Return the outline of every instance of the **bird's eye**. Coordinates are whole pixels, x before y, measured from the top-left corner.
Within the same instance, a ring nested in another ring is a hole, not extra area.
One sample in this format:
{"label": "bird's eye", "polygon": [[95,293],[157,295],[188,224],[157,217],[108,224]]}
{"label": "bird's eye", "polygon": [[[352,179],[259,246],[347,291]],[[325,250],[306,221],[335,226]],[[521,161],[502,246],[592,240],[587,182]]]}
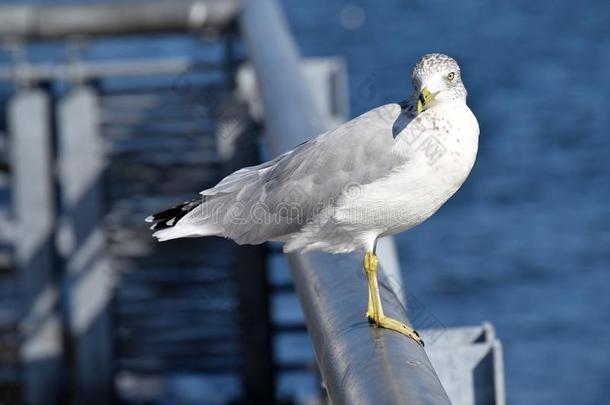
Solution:
{"label": "bird's eye", "polygon": [[452,81],[454,80],[456,76],[455,72],[451,71],[453,72],[450,72],[447,76],[447,80]]}

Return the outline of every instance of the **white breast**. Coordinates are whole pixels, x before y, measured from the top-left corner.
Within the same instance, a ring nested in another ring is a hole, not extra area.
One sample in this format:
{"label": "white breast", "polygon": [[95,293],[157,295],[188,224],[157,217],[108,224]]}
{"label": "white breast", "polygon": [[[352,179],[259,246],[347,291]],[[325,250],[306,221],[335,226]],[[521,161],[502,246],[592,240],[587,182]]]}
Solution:
{"label": "white breast", "polygon": [[363,186],[357,198],[345,199],[337,214],[337,220],[350,227],[365,226],[372,232],[383,235],[392,234],[414,227],[428,218],[457,191],[466,179],[473,166],[477,154],[479,129],[476,119],[464,102],[444,102],[426,111],[414,119],[396,139],[396,153],[407,154],[409,159],[391,175],[379,181]]}

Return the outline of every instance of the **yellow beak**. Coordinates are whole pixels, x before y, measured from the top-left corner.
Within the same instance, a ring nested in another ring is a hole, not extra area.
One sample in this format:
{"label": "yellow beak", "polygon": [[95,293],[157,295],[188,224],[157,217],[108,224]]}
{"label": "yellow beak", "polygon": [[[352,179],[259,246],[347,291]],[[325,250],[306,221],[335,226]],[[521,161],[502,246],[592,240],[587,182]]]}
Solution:
{"label": "yellow beak", "polygon": [[435,96],[436,95],[432,93],[426,88],[428,87],[424,87],[421,92],[418,98],[417,110],[420,114],[426,106],[432,101],[434,100]]}

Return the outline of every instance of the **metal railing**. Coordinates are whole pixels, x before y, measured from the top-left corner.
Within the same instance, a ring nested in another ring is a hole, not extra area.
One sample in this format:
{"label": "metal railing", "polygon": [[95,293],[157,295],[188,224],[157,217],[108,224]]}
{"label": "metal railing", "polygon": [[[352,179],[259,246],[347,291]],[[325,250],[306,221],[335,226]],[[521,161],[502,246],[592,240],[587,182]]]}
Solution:
{"label": "metal railing", "polygon": [[[423,348],[413,341],[391,331],[370,327],[364,316],[366,287],[361,267],[361,259],[354,256],[334,256],[316,253],[312,254],[290,254],[289,258],[295,286],[301,302],[319,367],[328,393],[333,404],[450,404],[449,400]],[[268,143],[273,154],[279,154],[324,131],[324,124],[313,100],[301,69],[299,56],[283,15],[274,0],[252,0],[246,3],[240,18],[240,25],[255,71],[266,114],[265,120]],[[396,283],[385,283],[384,307],[391,316],[406,320],[406,315]]]}

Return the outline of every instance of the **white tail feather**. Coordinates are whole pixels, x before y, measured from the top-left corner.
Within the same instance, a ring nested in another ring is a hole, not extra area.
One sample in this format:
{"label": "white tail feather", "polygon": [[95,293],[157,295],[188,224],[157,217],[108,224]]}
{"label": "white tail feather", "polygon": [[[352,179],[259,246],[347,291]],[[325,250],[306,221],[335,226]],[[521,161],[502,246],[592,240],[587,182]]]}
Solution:
{"label": "white tail feather", "polygon": [[179,225],[169,228],[160,230],[152,234],[161,242],[179,238],[209,236],[220,236],[221,230],[213,226],[197,226],[189,224]]}

